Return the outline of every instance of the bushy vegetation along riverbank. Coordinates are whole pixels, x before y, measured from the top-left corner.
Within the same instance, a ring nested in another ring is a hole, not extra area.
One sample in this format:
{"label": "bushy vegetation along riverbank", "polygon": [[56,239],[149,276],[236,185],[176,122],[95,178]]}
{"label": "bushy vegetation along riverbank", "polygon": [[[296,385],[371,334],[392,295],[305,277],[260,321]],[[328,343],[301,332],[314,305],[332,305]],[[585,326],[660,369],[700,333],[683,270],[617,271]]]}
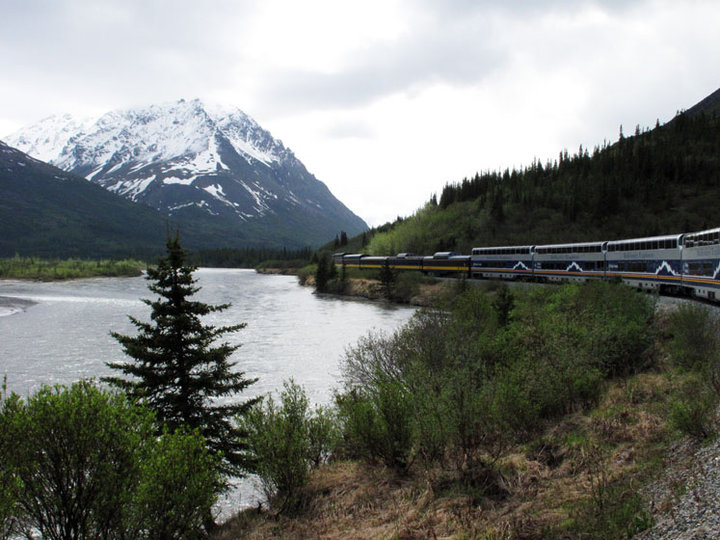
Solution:
{"label": "bushy vegetation along riverbank", "polygon": [[466,284],[461,280],[441,281],[424,275],[419,272],[398,272],[391,270],[370,271],[344,268],[339,271],[327,253],[321,252],[314,263],[299,269],[296,273],[301,285],[314,287],[317,292],[336,295],[387,301],[426,307],[439,305],[462,290]]}
{"label": "bushy vegetation along riverbank", "polygon": [[[616,285],[592,284],[526,290],[502,288],[492,294],[471,288],[441,310],[421,311],[408,326],[392,335],[371,334],[349,350],[343,363],[344,389],[337,395],[334,412],[335,431],[328,433],[330,463],[320,466],[302,453],[274,453],[272,459],[284,459],[283,475],[295,470],[308,481],[271,484],[270,511],[247,510],[228,524],[218,538],[290,538],[307,536],[420,538],[447,536],[462,538],[626,538],[653,525],[653,512],[672,504],[672,498],[648,500],[642,486],[662,472],[669,449],[684,436],[697,441],[713,434],[718,390],[718,322],[705,307],[685,306],[670,314],[657,310],[653,298]],[[309,441],[308,421],[318,418],[311,413],[293,417],[298,401],[290,400],[275,408],[274,418],[288,429],[286,440]]]}
{"label": "bushy vegetation along riverbank", "polygon": [[118,260],[54,259],[44,259],[33,257],[17,257],[0,259],[0,279],[24,279],[48,281],[94,277],[126,277],[139,276],[147,266],[145,262],[130,259]]}
{"label": "bushy vegetation along riverbank", "polygon": [[[391,334],[372,332],[348,349],[342,361],[342,386],[329,406],[314,409],[302,388],[289,381],[279,395],[248,403],[240,415],[225,409],[193,416],[233,421],[233,430],[223,432],[223,440],[239,452],[240,473],[255,473],[268,498],[262,507],[245,510],[215,531],[209,509],[223,485],[218,462],[202,430],[188,431],[184,419],[170,429],[164,419],[142,410],[124,396],[83,383],[68,388],[44,389],[27,399],[0,394],[0,431],[12,434],[0,440],[0,539],[34,529],[50,532],[57,522],[84,528],[88,536],[148,537],[279,538],[317,537],[390,538],[627,538],[652,526],[656,512],[668,511],[693,479],[680,476],[664,494],[645,487],[666,470],[666,459],[678,441],[704,441],[716,435],[715,413],[720,393],[720,326],[715,312],[693,304],[660,311],[653,297],[620,285],[595,282],[554,287],[507,287],[501,284],[490,290],[458,285],[438,308],[420,310],[408,325]],[[77,481],[93,488],[98,495],[78,500]],[[165,330],[152,343],[164,342]],[[224,343],[218,353],[231,351]]]}

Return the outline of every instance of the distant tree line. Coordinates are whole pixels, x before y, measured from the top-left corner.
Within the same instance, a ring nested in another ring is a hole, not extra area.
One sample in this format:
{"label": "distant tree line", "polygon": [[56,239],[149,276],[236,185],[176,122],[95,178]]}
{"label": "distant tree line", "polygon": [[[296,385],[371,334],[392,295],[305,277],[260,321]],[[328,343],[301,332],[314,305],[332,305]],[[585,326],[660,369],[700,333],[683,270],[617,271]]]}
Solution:
{"label": "distant tree line", "polygon": [[196,266],[230,268],[253,268],[262,262],[271,261],[303,261],[306,265],[310,260],[314,250],[309,247],[294,250],[285,248],[280,249],[257,247],[239,249],[228,248],[224,249],[201,250],[190,253],[188,257],[189,262]]}
{"label": "distant tree line", "polygon": [[[638,203],[655,210],[666,212],[678,206],[685,197],[707,188],[717,188],[720,177],[720,119],[702,114],[695,117],[680,114],[667,125],[643,132],[636,126],[634,137],[625,137],[621,131],[617,144],[594,148],[592,154],[581,146],[576,154],[569,156],[567,150],[560,153],[557,160],[543,165],[538,161],[522,170],[476,174],[473,178],[445,186],[438,205],[443,209],[457,202],[478,200],[496,222],[502,223],[505,217],[505,208],[511,206],[524,210],[549,208],[558,210],[566,222],[573,223],[582,220],[604,220],[623,211],[631,212]],[[646,224],[645,230],[648,234],[656,232],[652,224]],[[701,228],[711,224],[704,221],[693,226]]]}

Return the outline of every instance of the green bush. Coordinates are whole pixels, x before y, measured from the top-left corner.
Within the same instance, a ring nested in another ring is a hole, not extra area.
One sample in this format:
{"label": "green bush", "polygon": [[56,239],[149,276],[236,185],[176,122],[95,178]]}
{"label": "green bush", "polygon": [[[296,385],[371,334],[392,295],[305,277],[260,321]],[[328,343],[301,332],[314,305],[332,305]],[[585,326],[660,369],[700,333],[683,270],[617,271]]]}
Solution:
{"label": "green bush", "polygon": [[411,463],[415,438],[413,431],[414,409],[412,400],[406,389],[396,382],[389,379],[378,380],[376,385],[365,391],[353,391],[337,396],[336,402],[341,429],[343,434],[345,451],[353,457],[383,462],[388,466],[400,471],[406,470]]}
{"label": "green bush", "polygon": [[298,280],[301,285],[305,285],[310,277],[314,277],[317,270],[317,264],[311,264],[300,268],[297,272]]}
{"label": "green bush", "polygon": [[712,435],[714,430],[715,410],[718,398],[704,377],[701,373],[687,374],[675,399],[671,402],[668,417],[671,426],[683,433],[699,439],[705,439]]}
{"label": "green bush", "polygon": [[689,370],[704,370],[717,362],[720,355],[720,322],[713,310],[705,306],[695,303],[681,304],[671,315],[669,329],[672,336],[668,346],[671,357],[676,365]]}
{"label": "green bush", "polygon": [[380,461],[402,470],[419,457],[426,465],[451,462],[460,478],[488,473],[488,463],[502,454],[508,444],[537,430],[544,420],[596,404],[608,378],[632,373],[647,366],[654,337],[653,298],[603,282],[531,289],[501,287],[491,292],[473,286],[451,299],[444,310],[420,310],[406,326],[390,335],[370,333],[347,351],[341,367],[346,389],[337,399],[346,448],[353,456]]}
{"label": "green bush", "polygon": [[212,518],[211,509],[215,501],[218,484],[215,459],[206,451],[204,439],[195,432],[179,430],[171,435],[167,433],[158,438],[140,464],[139,479],[133,499],[135,510],[135,530],[149,538],[201,538],[205,536],[203,529]]}
{"label": "green bush", "polygon": [[424,276],[421,272],[415,271],[409,271],[407,272],[398,272],[395,277],[392,290],[392,296],[400,301],[407,302],[419,293],[421,284],[432,282],[433,280]]}
{"label": "green bush", "polygon": [[[9,484],[13,501],[9,513],[5,510],[3,528],[26,532],[34,528],[45,538],[142,538],[157,537],[160,530],[165,538],[195,537],[203,535],[201,523],[210,514],[218,485],[217,475],[199,435],[167,433],[156,438],[153,414],[129,403],[123,394],[109,393],[84,380],[69,387],[44,388],[25,400],[13,395],[3,400],[0,418],[4,440],[12,443],[0,445],[0,477],[12,479]],[[169,520],[165,514],[168,504],[180,511]]]}
{"label": "green bush", "polygon": [[237,418],[247,435],[247,442],[251,465],[250,471],[257,474],[270,504],[281,512],[296,511],[302,502],[302,489],[306,485],[310,470],[326,461],[337,441],[337,431],[331,415],[326,409],[318,408],[311,412],[306,394],[302,388],[291,380],[284,385],[279,404],[270,396],[250,410],[245,416]]}

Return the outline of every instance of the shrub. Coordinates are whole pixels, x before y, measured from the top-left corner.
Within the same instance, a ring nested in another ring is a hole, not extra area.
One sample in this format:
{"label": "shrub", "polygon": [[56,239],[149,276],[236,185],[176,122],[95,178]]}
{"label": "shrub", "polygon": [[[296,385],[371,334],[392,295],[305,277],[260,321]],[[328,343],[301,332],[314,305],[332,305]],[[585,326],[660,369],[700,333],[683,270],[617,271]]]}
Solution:
{"label": "shrub", "polygon": [[371,333],[347,351],[341,368],[347,389],[337,399],[346,449],[354,456],[379,461],[398,469],[405,469],[419,456],[426,464],[451,462],[462,481],[473,485],[490,472],[492,460],[501,456],[511,442],[538,429],[542,420],[596,404],[603,390],[605,379],[635,371],[645,366],[654,335],[652,300],[627,288],[591,282],[554,288],[512,289],[502,287],[490,292],[472,286],[448,302],[445,310],[420,310],[404,328],[390,335]]}
{"label": "shrub", "polygon": [[682,385],[677,397],[671,402],[668,417],[671,426],[683,433],[699,439],[704,439],[710,436],[713,432],[715,408],[717,401],[717,397],[701,374],[694,373],[689,375]]}
{"label": "shrub", "polygon": [[327,459],[337,439],[337,430],[328,411],[319,407],[311,412],[305,391],[291,380],[284,385],[279,404],[270,396],[250,410],[246,417],[238,418],[247,434],[248,451],[251,459],[250,471],[257,474],[269,502],[281,512],[297,510],[302,502],[302,488],[306,485],[311,468],[318,466]]}
{"label": "shrub", "polygon": [[[68,387],[43,388],[25,401],[14,395],[3,401],[1,423],[5,439],[13,443],[1,445],[0,476],[10,477],[15,504],[11,511],[15,529],[36,530],[45,538],[155,537],[153,531],[163,531],[164,537],[173,538],[198,536],[203,533],[196,515],[209,516],[218,484],[218,478],[204,448],[204,440],[195,434],[170,434],[154,437],[153,413],[129,403],[123,394],[110,393],[84,381]],[[168,522],[164,512],[150,512],[151,508],[165,508],[167,501],[183,511]],[[172,481],[171,476],[179,472],[186,475]]]}
{"label": "shrub", "polygon": [[18,498],[22,485],[10,460],[10,453],[13,443],[9,436],[10,430],[9,420],[12,412],[17,406],[18,396],[13,396],[9,399],[5,399],[6,386],[4,382],[0,394],[0,443],[0,539],[7,539],[19,535],[21,531],[21,525],[25,517],[19,504]]}
{"label": "shrub", "polygon": [[671,356],[676,365],[686,369],[702,370],[716,363],[720,354],[720,324],[716,315],[708,307],[694,303],[681,305],[672,314],[670,318],[670,330],[672,337],[668,347]]}
{"label": "shrub", "polygon": [[305,285],[310,277],[314,277],[317,270],[317,264],[311,264],[313,265],[308,265],[301,268],[297,271],[298,280],[301,285]]}
{"label": "shrub", "polygon": [[352,456],[385,463],[389,467],[402,471],[407,469],[411,463],[414,443],[413,425],[414,415],[413,401],[405,388],[395,381],[386,379],[378,381],[373,387],[361,390],[356,389],[336,397],[336,401],[340,423],[344,439],[345,450]]}
{"label": "shrub", "polygon": [[393,296],[399,300],[404,302],[408,302],[419,293],[421,284],[432,281],[432,280],[423,276],[423,274],[417,271],[413,271],[409,272],[401,272],[397,273],[393,286]]}
{"label": "shrub", "polygon": [[204,538],[203,528],[212,517],[210,511],[216,499],[217,476],[215,472],[216,462],[206,449],[204,439],[196,433],[181,429],[171,435],[167,433],[160,437],[140,464],[139,481],[133,499],[133,505],[136,509],[135,529],[149,538]]}

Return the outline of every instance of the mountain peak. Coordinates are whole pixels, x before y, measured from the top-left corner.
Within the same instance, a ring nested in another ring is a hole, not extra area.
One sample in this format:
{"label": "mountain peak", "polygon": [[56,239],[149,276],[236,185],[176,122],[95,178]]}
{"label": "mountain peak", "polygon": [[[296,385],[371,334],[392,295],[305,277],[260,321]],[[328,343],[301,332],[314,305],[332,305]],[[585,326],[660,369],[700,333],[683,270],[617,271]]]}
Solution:
{"label": "mountain peak", "polygon": [[337,234],[338,229],[355,234],[368,226],[333,197],[325,185],[310,174],[290,150],[239,108],[221,104],[210,104],[196,98],[137,108],[110,111],[91,123],[68,115],[51,117],[19,131],[7,138],[9,144],[37,158],[85,178],[131,200],[151,206],[168,215],[189,214],[219,216],[242,221],[265,219],[281,220],[297,213],[306,214],[300,221],[307,222],[308,215],[325,226],[313,226],[313,242],[323,242]]}

